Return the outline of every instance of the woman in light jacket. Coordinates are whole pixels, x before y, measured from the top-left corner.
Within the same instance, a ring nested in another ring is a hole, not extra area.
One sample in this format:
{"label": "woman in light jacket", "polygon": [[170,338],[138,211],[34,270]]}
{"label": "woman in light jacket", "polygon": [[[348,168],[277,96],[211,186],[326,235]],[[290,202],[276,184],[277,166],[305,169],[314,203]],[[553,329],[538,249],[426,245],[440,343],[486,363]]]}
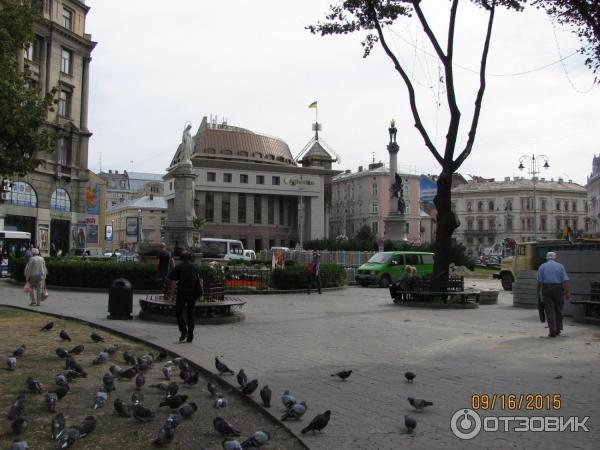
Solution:
{"label": "woman in light jacket", "polygon": [[48,272],[45,263],[44,259],[37,248],[31,249],[32,255],[27,264],[24,271],[25,279],[29,282],[31,289],[30,298],[31,296],[31,301],[30,306],[40,306],[40,301],[44,299],[43,297],[45,290],[45,280]]}

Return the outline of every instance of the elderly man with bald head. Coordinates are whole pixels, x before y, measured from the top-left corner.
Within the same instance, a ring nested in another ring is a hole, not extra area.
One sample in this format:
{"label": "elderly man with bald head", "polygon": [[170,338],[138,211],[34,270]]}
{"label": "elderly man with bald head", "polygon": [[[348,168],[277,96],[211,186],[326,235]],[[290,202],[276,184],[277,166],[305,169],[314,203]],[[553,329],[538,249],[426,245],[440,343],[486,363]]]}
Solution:
{"label": "elderly man with bald head", "polygon": [[549,337],[554,337],[561,334],[563,327],[563,316],[562,311],[564,302],[563,297],[570,298],[570,284],[568,275],[563,265],[556,261],[557,256],[555,252],[548,252],[546,256],[547,261],[538,268],[537,279],[538,293],[543,302],[549,330]]}

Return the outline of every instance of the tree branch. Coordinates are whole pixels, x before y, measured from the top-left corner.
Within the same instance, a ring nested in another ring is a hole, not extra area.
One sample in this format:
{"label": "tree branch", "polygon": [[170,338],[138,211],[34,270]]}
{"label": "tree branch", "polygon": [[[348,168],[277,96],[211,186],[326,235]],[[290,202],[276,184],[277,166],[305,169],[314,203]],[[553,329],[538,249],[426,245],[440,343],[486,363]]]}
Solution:
{"label": "tree branch", "polygon": [[440,59],[445,63],[446,57],[434,34],[429,25],[427,20],[424,15],[421,9],[419,4],[421,0],[412,0],[413,7],[428,37]]}
{"label": "tree branch", "polygon": [[409,95],[410,106],[415,122],[415,126],[418,130],[423,138],[426,146],[430,151],[438,162],[443,166],[444,160],[431,140],[423,125],[417,108],[414,88],[408,76],[400,64],[396,56],[390,49],[383,35],[382,29],[377,17],[375,9],[371,4],[368,8],[372,17],[373,23],[377,31],[379,39],[384,50],[388,56],[393,62],[396,70],[398,71],[406,85]]}
{"label": "tree branch", "polygon": [[448,32],[447,55],[444,65],[446,80],[446,92],[450,114],[446,144],[444,155],[445,160],[451,165],[454,157],[454,151],[459,129],[461,114],[456,99],[456,94],[454,85],[453,66],[453,52],[455,28],[458,3],[458,0],[453,0],[450,13]]}
{"label": "tree branch", "polygon": [[493,0],[489,10],[489,14],[488,23],[480,67],[480,87],[477,93],[471,126],[468,135],[468,139],[464,149],[453,164],[453,171],[457,171],[458,169],[470,154],[473,146],[481,110],[483,96],[486,86],[486,82],[485,73],[491,37],[495,11],[496,2]]}

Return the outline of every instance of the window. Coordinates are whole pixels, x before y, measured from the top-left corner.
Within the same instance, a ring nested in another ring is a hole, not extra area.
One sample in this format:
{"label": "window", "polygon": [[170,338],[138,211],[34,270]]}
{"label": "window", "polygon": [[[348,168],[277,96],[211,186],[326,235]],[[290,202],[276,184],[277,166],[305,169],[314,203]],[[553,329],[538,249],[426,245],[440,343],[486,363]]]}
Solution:
{"label": "window", "polygon": [[254,223],[256,224],[260,224],[262,219],[262,199],[260,195],[254,195]]}
{"label": "window", "polygon": [[556,211],[560,211],[561,207],[560,209],[560,202],[557,201],[556,204]]}
{"label": "window", "polygon": [[560,231],[562,230],[561,227],[561,219],[556,219],[556,231]]}
{"label": "window", "polygon": [[477,204],[477,211],[483,211],[483,202],[481,201],[480,200]]}
{"label": "window", "polygon": [[421,262],[422,264],[433,265],[434,263],[434,259],[433,255],[427,254],[422,254],[424,255],[420,255],[422,260]]}
{"label": "window", "polygon": [[484,230],[484,221],[483,219],[479,219],[477,220],[478,226],[477,230],[478,229],[480,231]]}
{"label": "window", "polygon": [[71,75],[72,73],[72,65],[73,53],[70,51],[66,49],[62,48],[61,51],[61,72],[65,74]]}
{"label": "window", "polygon": [[222,154],[228,156],[233,155],[233,152],[231,150],[225,149],[223,151],[222,149]]}
{"label": "window", "polygon": [[506,222],[506,231],[512,231],[513,229],[513,221],[512,217],[507,217]]}
{"label": "window", "polygon": [[405,234],[409,234],[410,232],[410,223],[406,222],[405,225]]}
{"label": "window", "polygon": [[272,179],[272,185],[280,185],[280,177],[278,176],[273,176]]}
{"label": "window", "polygon": [[205,219],[209,222],[214,222],[214,194],[211,192],[207,192],[206,194],[205,215]]}
{"label": "window", "polygon": [[541,218],[540,229],[542,231],[546,231],[547,225],[547,219],[544,217]]}
{"label": "window", "polygon": [[473,206],[471,201],[467,202],[467,211],[472,211]]}
{"label": "window", "polygon": [[212,148],[208,148],[203,151],[207,154],[212,154],[212,155],[216,154],[216,150]]}
{"label": "window", "polygon": [[71,117],[71,93],[65,90],[61,89],[59,92],[58,114],[63,117]]}
{"label": "window", "polygon": [[489,201],[488,204],[488,210],[490,211],[494,211],[494,203],[493,201]]}
{"label": "window", "polygon": [[214,172],[208,172],[207,175],[207,181],[210,182],[216,182],[216,173]]}
{"label": "window", "polygon": [[244,157],[248,157],[249,156],[247,151],[239,151],[238,154],[238,156]]}
{"label": "window", "polygon": [[373,202],[371,205],[371,213],[374,214],[378,214],[379,212],[379,204],[377,202]]}
{"label": "window", "polygon": [[72,143],[72,139],[69,137],[60,137],[57,142],[58,147],[57,156],[57,162],[59,165],[67,167],[71,165]]}
{"label": "window", "polygon": [[50,209],[53,210],[71,212],[71,204],[69,195],[66,190],[60,188],[55,190],[52,194],[50,204]]}
{"label": "window", "polygon": [[274,217],[275,199],[273,196],[269,196],[268,199],[268,224],[274,224]]}
{"label": "window", "polygon": [[248,175],[246,174],[240,174],[240,183],[245,184],[249,183],[248,182]]}
{"label": "window", "polygon": [[372,229],[373,235],[377,237],[378,235],[378,222],[372,222]]}
{"label": "window", "polygon": [[14,205],[30,207],[37,207],[37,196],[35,191],[31,185],[25,182],[16,181],[12,183],[9,201],[10,204]]}
{"label": "window", "polygon": [[546,211],[547,206],[546,205],[546,199],[541,199],[540,202],[540,207],[541,211]]}
{"label": "window", "polygon": [[572,203],[572,211],[575,211],[573,212],[577,211],[577,203],[578,202],[574,201]]}
{"label": "window", "polygon": [[262,175],[257,175],[256,178],[256,184],[262,184],[260,185],[264,184],[264,176]]}
{"label": "window", "polygon": [[238,223],[246,223],[246,220],[247,198],[246,194],[238,194]]}
{"label": "window", "polygon": [[223,176],[223,181],[228,183],[232,182],[232,174],[230,173],[224,173]]}
{"label": "window", "polygon": [[228,193],[222,193],[221,196],[221,215],[222,215],[221,219],[223,223],[230,223],[230,194]]}
{"label": "window", "polygon": [[377,196],[378,194],[378,187],[377,183],[373,183],[372,186],[372,194],[373,196]]}
{"label": "window", "polygon": [[513,207],[512,204],[512,200],[506,200],[505,202],[505,206],[504,210],[507,211],[512,211]]}
{"label": "window", "polygon": [[496,226],[495,222],[495,218],[488,218],[488,229],[491,230],[495,230]]}
{"label": "window", "polygon": [[73,11],[63,6],[63,15],[62,13],[63,21],[63,25],[66,29],[71,30],[73,29]]}
{"label": "window", "polygon": [[467,221],[467,230],[473,230],[473,220],[472,218],[468,218]]}
{"label": "window", "polygon": [[160,223],[161,227],[167,226],[166,225],[166,219],[165,217],[161,217],[160,219]]}
{"label": "window", "polygon": [[569,210],[569,205],[567,201],[565,201],[564,204],[564,210],[567,211]]}
{"label": "window", "polygon": [[278,213],[279,219],[279,225],[284,225],[284,199],[285,198],[281,197],[279,199],[279,209]]}
{"label": "window", "polygon": [[40,52],[42,44],[41,39],[36,36],[31,43],[28,44],[25,49],[25,58],[30,61],[35,62],[39,62]]}

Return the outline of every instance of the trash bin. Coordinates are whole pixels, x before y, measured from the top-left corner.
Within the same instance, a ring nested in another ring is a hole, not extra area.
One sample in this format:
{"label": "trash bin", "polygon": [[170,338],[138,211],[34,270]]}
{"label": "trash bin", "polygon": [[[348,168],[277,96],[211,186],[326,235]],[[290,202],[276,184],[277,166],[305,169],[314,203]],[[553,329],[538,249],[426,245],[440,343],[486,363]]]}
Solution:
{"label": "trash bin", "polygon": [[108,319],[123,320],[128,320],[132,319],[133,292],[132,285],[127,279],[120,278],[113,281],[110,286],[109,290],[108,313],[109,311]]}

